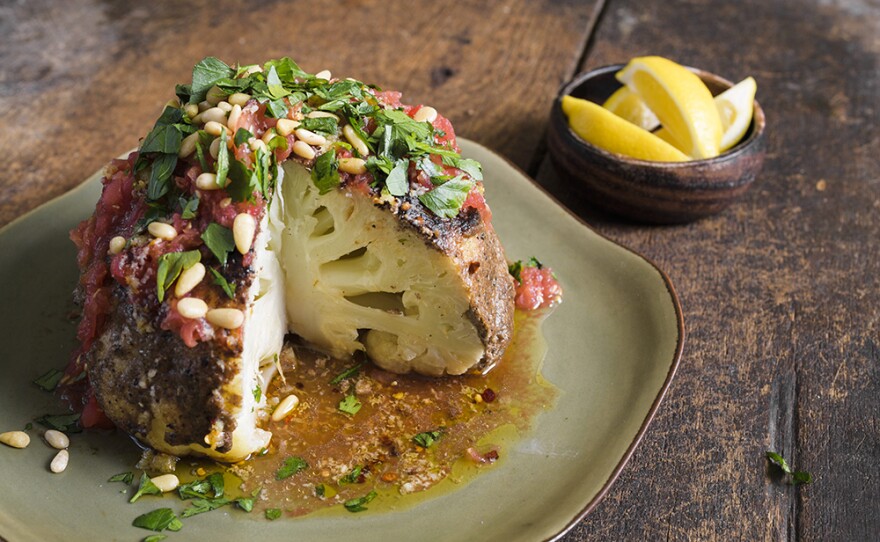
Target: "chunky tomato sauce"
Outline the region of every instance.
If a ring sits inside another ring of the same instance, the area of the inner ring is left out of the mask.
[[[562,294],[561,286],[554,276],[550,268],[523,267],[520,273],[521,280],[516,283],[515,303],[517,308],[523,310],[534,310],[551,306],[561,300]]]

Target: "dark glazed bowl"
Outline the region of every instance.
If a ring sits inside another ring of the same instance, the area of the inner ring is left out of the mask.
[[[639,160],[606,151],[582,140],[570,128],[561,107],[561,96],[569,95],[602,104],[621,84],[613,77],[624,65],[611,65],[580,74],[562,88],[553,105],[548,140],[551,157],[558,171],[570,182],[577,183],[595,206],[638,221],[656,223],[685,223],[720,212],[747,190],[762,168],[764,157],[764,139],[765,117],[760,105],[755,100],[753,120],[741,142],[718,157],[684,162],[659,162]],[[690,68],[702,79],[714,96],[731,87],[731,81],[701,70]]]

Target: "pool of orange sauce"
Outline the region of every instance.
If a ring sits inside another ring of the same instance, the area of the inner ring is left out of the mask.
[[[527,430],[538,413],[553,406],[559,391],[540,376],[540,367],[547,349],[539,330],[549,310],[516,313],[514,339],[501,361],[485,373],[435,378],[387,373],[366,361],[355,375],[333,384],[335,377],[358,362],[331,359],[290,341],[281,360],[285,379],[276,377],[267,392],[271,404],[293,393],[301,400],[291,415],[281,422],[270,422],[267,428],[273,432],[272,444],[265,453],[231,469],[243,482],[241,489],[246,493],[262,487],[258,509],[280,508],[286,516],[299,516],[330,508],[346,513],[343,503],[377,491],[376,499],[365,505],[368,510],[398,509],[423,500],[419,494],[437,485],[462,487],[471,477],[486,469],[502,468],[506,451]],[[300,457],[309,467],[281,481],[275,475],[286,459]],[[340,402],[352,394],[361,406],[354,415],[339,411]],[[418,433],[438,431],[440,437],[427,448],[413,440]],[[432,490],[421,495],[429,498]]]

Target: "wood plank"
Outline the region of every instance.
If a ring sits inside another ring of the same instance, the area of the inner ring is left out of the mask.
[[[758,98],[767,113],[769,150],[763,173],[746,197],[722,214],[688,226],[654,227],[631,224],[599,213],[545,162],[539,179],[604,233],[653,259],[672,276],[682,300],[688,335],[679,375],[650,432],[616,485],[596,511],[564,540],[871,540],[879,534],[877,466],[880,458],[878,353],[878,321],[880,317],[880,159],[877,152],[880,139],[879,7],[865,2],[709,1],[643,3],[632,0],[614,0],[607,6],[582,69],[620,62],[643,54],[658,54],[738,80],[752,74],[758,81]],[[816,482],[797,489],[771,480],[762,454],[769,448],[781,452],[797,467],[812,471]]]
[[[474,0],[455,4],[436,2],[333,1],[314,9],[277,1],[253,10],[250,3],[194,1],[183,7],[169,0],[151,3],[151,7],[91,1],[78,2],[75,9],[67,2],[37,0],[0,5],[0,29],[5,37],[0,59],[3,70],[0,91],[0,148],[12,155],[0,180],[0,226],[47,199],[71,189],[113,157],[138,145],[138,138],[146,134],[177,82],[188,81],[193,63],[207,55],[248,63],[288,55],[299,61],[308,70],[331,69],[332,73],[357,77],[384,87],[405,91],[405,100],[432,104],[453,120],[460,134],[494,147],[525,168],[543,134],[548,105],[560,83],[575,70],[597,1],[533,2],[522,0],[488,4]]]

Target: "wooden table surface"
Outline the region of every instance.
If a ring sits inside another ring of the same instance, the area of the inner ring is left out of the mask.
[[[649,432],[607,498],[563,540],[877,540],[880,536],[880,450],[878,362],[880,342],[880,5],[874,0],[529,1],[411,2],[354,1],[307,2],[157,1],[141,6],[118,0],[11,0],[0,3],[0,149],[8,162],[0,179],[0,226],[72,188],[113,157],[133,147],[149,129],[176,82],[188,80],[192,63],[207,55],[246,63],[289,54],[311,71],[326,69],[404,91],[407,102],[432,104],[453,120],[457,133],[494,149],[534,176],[600,232],[654,260],[673,279],[682,302],[688,334],[679,372]],[[737,80],[753,74],[767,118],[768,152],[764,170],[750,191],[723,214],[688,225],[663,227],[634,224],[599,213],[548,164],[545,135],[551,102],[560,85],[579,71],[654,53]],[[816,478],[811,486],[791,487],[768,477],[764,451],[774,449]]]

